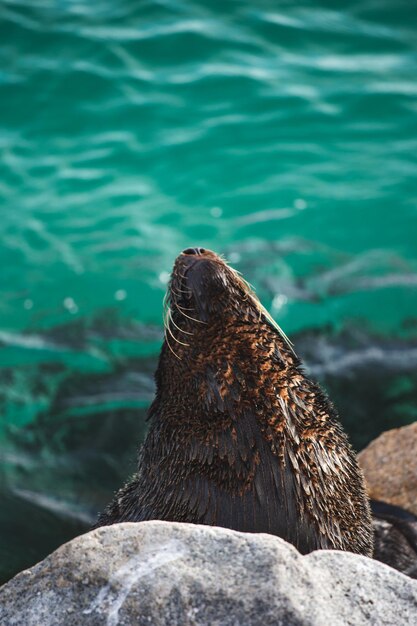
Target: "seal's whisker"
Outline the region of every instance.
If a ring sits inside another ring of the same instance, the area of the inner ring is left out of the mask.
[[[171,293],[169,297],[172,304],[178,307],[179,306],[175,297],[173,296],[177,295],[179,297],[178,295],[171,291]],[[193,311],[196,309],[193,307],[180,307],[184,310],[189,311]]]
[[[208,323],[202,320],[199,320],[188,315],[184,313],[180,306],[176,303],[175,304],[175,305],[182,314],[189,319],[199,323],[206,324]]]
[[[178,355],[172,348],[168,339],[167,331],[173,338],[176,342],[181,344],[181,343],[183,343],[176,339],[176,338],[173,334],[169,326],[169,324],[170,307],[169,307],[165,310],[163,318],[164,326],[164,337],[167,344],[171,352],[180,360],[183,360]],[[184,345],[190,345],[188,344],[182,344]]]
[[[181,297],[177,290],[172,287],[171,286],[171,291],[180,298]],[[186,294],[187,296],[191,296],[191,291],[187,290],[189,291],[180,290],[180,292]]]
[[[166,332],[164,332],[165,341],[166,341],[168,347],[172,353],[177,359],[182,360],[181,357],[178,356],[172,348],[168,340],[168,338]]]
[[[219,265],[225,265],[229,266],[229,264],[226,258],[223,254],[219,254],[217,259],[211,259],[211,262],[216,263]]]
[[[195,307],[181,307],[182,310],[189,311],[195,311]],[[177,301],[173,299],[172,302],[178,308],[179,305],[178,305]]]
[[[168,305],[169,295],[168,291],[167,291],[164,296],[163,299],[163,311],[165,312]]]
[[[176,338],[172,331],[171,330],[169,325],[168,323],[167,329],[171,336],[174,340],[175,341],[180,344],[184,346],[190,347],[188,346],[191,344],[185,343]]]
[[[176,328],[181,332],[189,335],[193,335],[194,333],[181,329],[175,322],[172,316],[172,313],[171,308],[168,308],[168,314],[171,321]]]
[[[186,293],[184,294],[190,295],[191,293],[191,291],[189,289],[185,290],[182,289],[177,286],[174,288],[171,284],[171,290],[175,292]]]
[[[180,344],[185,346],[189,346],[190,344],[185,343],[176,338],[172,331],[170,327],[170,320],[172,320],[171,311],[170,307],[169,306],[165,313],[164,318],[164,326],[165,328],[174,340],[175,341]]]
[[[163,320],[164,332],[165,334],[165,329],[166,331],[168,326],[167,317],[167,313],[168,311],[166,307],[164,310],[163,316]]]

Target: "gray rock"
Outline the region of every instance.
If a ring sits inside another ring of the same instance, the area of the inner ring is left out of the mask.
[[[246,534],[220,528],[154,521],[135,524],[129,523],[99,528],[64,545],[42,562],[20,574],[0,589],[0,626],[107,625],[166,626],[228,626],[273,625],[298,626],[397,625],[417,624],[417,582],[381,563],[354,554],[332,551],[318,551],[302,557],[293,546],[274,536]]]

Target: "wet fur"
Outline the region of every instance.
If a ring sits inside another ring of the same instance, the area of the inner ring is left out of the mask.
[[[175,264],[168,292],[165,337],[156,374],[156,397],[149,411],[150,428],[140,454],[138,472],[118,493],[99,519],[97,526],[119,522],[156,519],[217,525],[248,532],[265,532],[281,536],[305,553],[318,548],[340,549],[368,555],[372,555],[372,522],[361,472],[332,405],[321,389],[306,377],[288,339],[267,313],[245,281],[217,255],[208,251],[200,256],[180,255]]]

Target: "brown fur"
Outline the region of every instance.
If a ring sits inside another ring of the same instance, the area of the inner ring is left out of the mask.
[[[218,525],[242,531],[271,533],[283,537],[304,553],[319,548],[347,550],[372,555],[372,527],[369,506],[360,469],[332,405],[321,389],[306,377],[288,340],[260,304],[246,283],[219,257],[208,250],[199,255],[181,254],[175,263],[168,294],[167,329],[156,375],[156,397],[149,411],[150,428],[140,455],[138,473],[117,495],[98,521],[97,526],[118,522],[157,519]]]

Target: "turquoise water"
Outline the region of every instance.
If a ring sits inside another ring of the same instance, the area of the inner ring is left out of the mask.
[[[417,4],[390,0],[347,2],[157,2],[61,0],[3,1],[0,10],[0,407],[0,488],[8,505],[0,515],[1,535],[10,537],[0,550],[6,576],[39,557],[86,526],[134,466],[135,444],[144,436],[143,416],[153,394],[152,374],[162,338],[162,300],[173,260],[182,248],[197,244],[225,254],[250,282],[340,407],[342,418],[358,449],[383,429],[416,419],[417,311]]]

